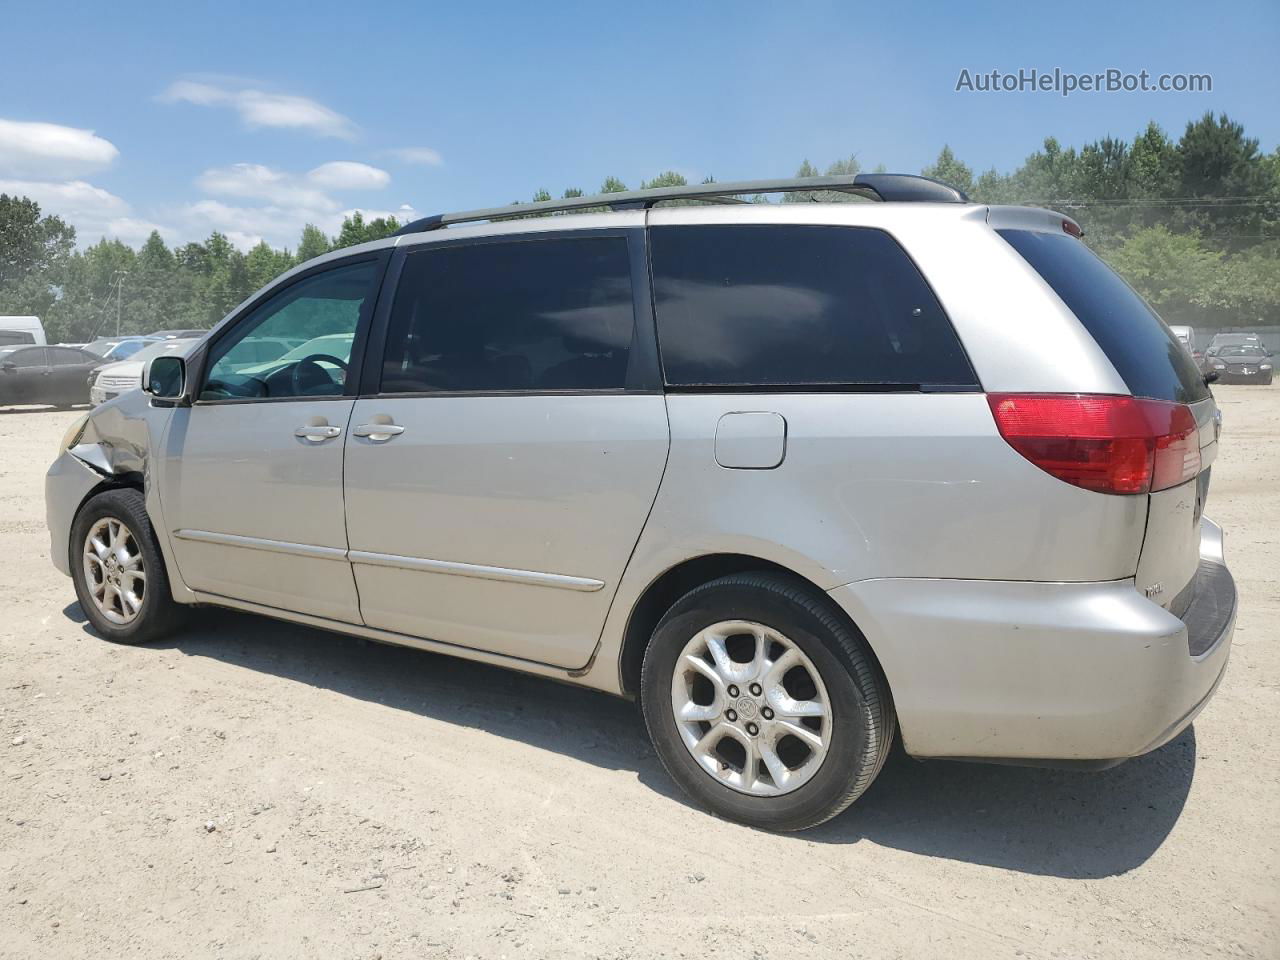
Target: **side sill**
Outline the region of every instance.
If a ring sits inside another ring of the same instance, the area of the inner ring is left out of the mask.
[[[539,662],[496,654],[476,649],[343,622],[207,593],[195,591],[195,603],[244,611],[284,621],[302,624],[331,632],[353,636],[391,645],[413,648],[479,662],[562,681],[578,686],[583,684],[573,682],[576,671]]]
[[[911,758],[921,762],[957,762],[1048,769],[1054,769],[1083,772],[1096,772],[1114,768],[1126,762],[1129,758],[1125,757],[1112,759],[1086,760],[1060,759],[1004,758],[968,757],[916,757]]]

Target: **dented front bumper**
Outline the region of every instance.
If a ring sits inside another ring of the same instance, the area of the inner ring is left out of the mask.
[[[77,511],[91,491],[103,482],[105,476],[68,451],[61,454],[54,462],[47,473],[45,483],[46,519],[50,537],[50,556],[55,567],[65,575],[70,576],[70,533]]]

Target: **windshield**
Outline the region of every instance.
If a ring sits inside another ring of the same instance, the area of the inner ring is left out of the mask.
[[[150,341],[138,339],[140,340],[127,340],[119,343],[114,347],[109,350],[102,356],[106,359],[117,361],[129,358],[142,349],[147,346]]]
[[[1263,357],[1267,354],[1259,346],[1230,346],[1221,350],[1219,355],[1225,357]]]

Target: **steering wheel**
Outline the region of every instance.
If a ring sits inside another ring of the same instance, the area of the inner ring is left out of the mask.
[[[350,368],[347,362],[332,355],[318,353],[309,355],[296,361],[290,369],[292,396],[303,396],[310,388],[318,386],[331,386],[334,382],[332,376],[319,364],[322,360],[337,366],[346,374]]]

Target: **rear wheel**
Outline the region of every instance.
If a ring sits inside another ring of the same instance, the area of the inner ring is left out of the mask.
[[[664,766],[691,797],[722,816],[766,829],[792,831],[814,826],[840,813],[868,788],[887,756],[893,739],[894,716],[887,684],[863,640],[823,597],[795,579],[776,575],[747,573],[725,577],[691,591],[671,608],[654,632],[642,666],[641,701],[648,730]]]
[[[146,511],[143,495],[135,489],[115,489],[94,496],[82,506],[72,527],[70,565],[79,603],[93,626],[106,639],[127,643],[144,643],[164,635],[178,623],[180,608],[172,599],[163,559]]]

